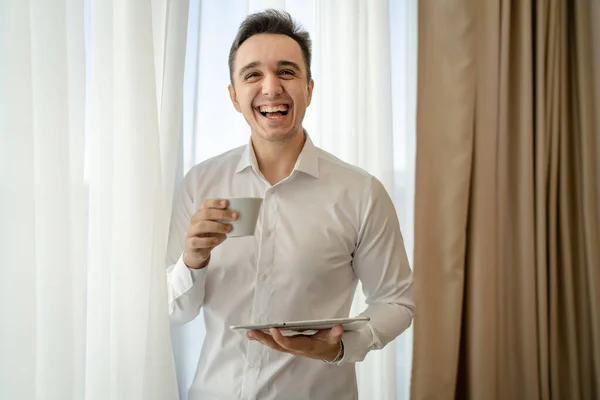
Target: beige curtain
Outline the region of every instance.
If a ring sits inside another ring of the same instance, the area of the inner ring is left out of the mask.
[[[597,147],[596,156],[597,186],[597,199],[600,200],[600,1],[596,0],[589,0],[591,7],[592,39],[594,63],[594,76],[595,94],[594,98],[595,102],[596,130],[596,143]],[[600,211],[597,216],[600,218]]]
[[[458,0],[450,1],[427,0],[419,2],[419,55],[415,245],[415,273],[417,289],[412,399],[599,399],[600,395],[600,243],[598,224],[598,199],[594,188],[596,180],[591,44],[590,7],[587,1]]]

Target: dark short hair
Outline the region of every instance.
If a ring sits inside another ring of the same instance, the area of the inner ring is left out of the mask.
[[[249,15],[240,25],[238,32],[229,52],[229,67],[231,84],[233,80],[234,61],[238,50],[241,45],[252,36],[263,33],[279,34],[286,35],[290,37],[297,42],[301,49],[307,70],[307,79],[309,83],[312,77],[311,70],[311,41],[309,33],[301,26],[295,22],[288,12],[271,9]]]

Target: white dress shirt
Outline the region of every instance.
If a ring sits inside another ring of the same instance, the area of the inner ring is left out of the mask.
[[[357,387],[354,363],[362,360],[370,350],[380,349],[410,326],[414,309],[410,293],[412,278],[396,213],[392,201],[381,183],[363,170],[345,163],[315,146],[308,136],[291,176],[272,186],[260,174],[251,143],[198,164],[186,175],[174,204],[168,251],[167,275],[171,323],[185,323],[195,318],[203,307],[206,335],[195,377],[189,392],[189,400],[260,399],[357,399]],[[339,366],[276,351],[231,330],[229,326],[238,324],[348,317],[358,279],[361,283],[369,305],[362,314],[372,319],[361,331],[343,333],[345,355]],[[190,219],[206,198],[260,197],[264,199],[254,237],[229,238],[213,250],[209,266],[200,270],[188,269],[181,259]]]

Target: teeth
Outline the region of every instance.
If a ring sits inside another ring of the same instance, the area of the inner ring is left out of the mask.
[[[286,105],[279,105],[275,106],[262,106],[259,108],[260,112],[277,112],[279,111],[284,112],[288,110],[288,106]]]

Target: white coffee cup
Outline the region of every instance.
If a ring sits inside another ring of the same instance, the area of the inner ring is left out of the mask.
[[[244,198],[234,198],[228,199],[229,204],[227,209],[238,212],[238,219],[234,221],[225,221],[232,225],[233,230],[226,235],[229,237],[236,237],[253,236],[255,232],[256,227],[260,210],[263,200],[262,198],[254,197],[248,197]]]

